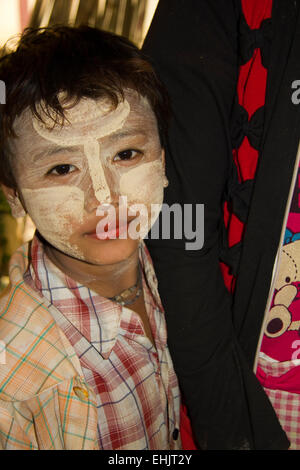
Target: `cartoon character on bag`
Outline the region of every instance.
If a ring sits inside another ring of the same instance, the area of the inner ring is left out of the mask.
[[[275,283],[275,292],[273,297],[271,309],[268,314],[264,333],[267,341],[276,338],[276,348],[281,350],[290,351],[291,355],[288,357],[282,357],[281,360],[300,359],[300,233],[293,234],[290,230],[287,229],[281,255],[279,269]]]

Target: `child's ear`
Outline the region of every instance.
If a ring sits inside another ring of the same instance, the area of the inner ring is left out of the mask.
[[[15,218],[19,218],[27,216],[23,206],[18,194],[16,190],[12,188],[6,186],[2,184],[1,188],[7,200],[12,212],[12,216]]]
[[[165,173],[165,151],[166,150],[162,149],[161,155],[164,171]],[[168,187],[169,186],[169,182],[166,176],[166,174],[164,174],[164,188]]]

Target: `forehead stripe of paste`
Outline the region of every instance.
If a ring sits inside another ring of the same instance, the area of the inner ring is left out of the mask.
[[[114,110],[103,116],[103,110],[100,104],[92,100],[84,100],[84,107],[85,113],[79,113],[80,103],[74,107],[75,119],[71,119],[72,113],[72,109],[69,111],[72,128],[67,126],[57,129],[49,129],[45,125],[33,117],[33,126],[37,133],[47,140],[68,146],[80,145],[84,145],[84,152],[87,158],[90,174],[95,195],[99,202],[110,201],[110,190],[106,180],[102,164],[100,161],[100,145],[97,139],[107,136],[123,127],[124,123],[130,112],[130,105],[126,99],[120,103]],[[86,117],[84,114],[89,110],[88,116],[90,124],[86,122]],[[101,117],[102,123],[96,122]]]
[[[90,140],[84,144],[84,151],[87,158],[91,178],[95,195],[98,201],[101,202],[109,201],[111,196],[109,187],[107,183],[104,171],[103,166],[100,162],[100,144],[95,140]]]
[[[40,136],[49,141],[68,146],[83,145],[85,139],[98,139],[108,135],[123,127],[125,121],[130,112],[130,106],[127,100],[121,101],[114,110],[105,115],[101,108],[101,104],[97,103],[92,100],[85,100],[83,104],[85,112],[80,112],[79,110],[81,103],[70,110],[67,114],[67,118],[71,123],[72,128],[67,124],[62,127],[51,128],[52,121],[48,118],[44,116],[45,124],[39,121],[33,115],[33,127]],[[97,122],[98,119],[102,119],[101,123]],[[74,115],[72,120],[72,110]]]

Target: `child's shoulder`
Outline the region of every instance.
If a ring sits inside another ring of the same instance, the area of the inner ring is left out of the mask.
[[[0,331],[2,334],[4,326],[3,322],[12,322],[15,326],[18,316],[22,313],[24,318],[27,310],[33,308],[35,301],[34,296],[27,287],[24,280],[24,275],[29,264],[28,249],[28,244],[21,245],[12,256],[9,263],[9,282],[7,286],[0,294]]]
[[[55,387],[60,383],[71,379],[76,376],[78,372],[63,343],[59,329],[48,307],[33,289],[24,282],[17,284],[9,284],[0,296],[0,400],[5,402],[24,401],[49,389]]]
[[[14,395],[12,391],[22,384],[28,373],[29,364],[35,367],[39,360],[42,352],[39,347],[35,346],[41,341],[39,339],[43,334],[48,325],[54,322],[38,294],[31,289],[26,283],[23,276],[28,266],[28,245],[23,245],[12,255],[9,265],[9,276],[10,280],[8,286],[0,293],[0,399],[9,401]]]

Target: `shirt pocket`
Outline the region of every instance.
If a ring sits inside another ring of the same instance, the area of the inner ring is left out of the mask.
[[[90,450],[95,449],[97,438],[97,417],[96,398],[94,393],[86,384],[82,377],[76,376],[59,383],[55,386],[26,401],[26,406],[30,411],[32,416],[36,439],[39,450]]]

